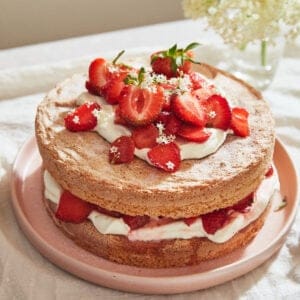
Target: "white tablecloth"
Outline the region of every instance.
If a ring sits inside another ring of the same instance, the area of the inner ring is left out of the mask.
[[[197,53],[201,59],[213,64],[221,66],[225,48],[213,33],[203,31],[203,26],[199,22],[187,21],[179,21],[170,23],[161,24],[49,43],[0,51],[0,299],[158,299],[169,298],[165,296],[137,295],[112,290],[94,285],[69,274],[58,268],[41,256],[27,240],[18,226],[12,210],[9,187],[11,168],[19,148],[34,132],[34,120],[36,107],[43,97],[44,93],[64,78],[75,72],[86,70],[89,60],[93,57],[117,53],[120,49],[138,48],[142,50],[151,47],[159,49],[177,42],[184,45],[192,41],[199,41],[205,45]],[[168,296],[174,299],[223,299],[279,299],[283,298],[290,299],[300,298],[300,216],[298,215],[285,243],[279,252],[257,269],[233,281],[205,290],[182,295]],[[296,167],[300,172],[300,87],[300,42],[287,47],[272,85],[263,93],[270,104],[275,117],[277,134],[286,146],[294,161]]]

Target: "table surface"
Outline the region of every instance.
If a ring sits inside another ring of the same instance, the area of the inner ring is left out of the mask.
[[[91,284],[73,276],[56,267],[40,255],[27,240],[18,226],[12,211],[9,185],[12,165],[19,149],[26,139],[34,134],[34,120],[36,108],[45,93],[59,81],[73,73],[86,71],[90,59],[97,56],[113,56],[122,49],[130,49],[130,51],[149,51],[149,49],[160,49],[175,43],[182,45],[195,41],[202,43],[198,55],[201,60],[222,67],[225,57],[226,49],[221,40],[210,30],[204,30],[204,24],[199,21],[184,20],[100,34],[5,50],[0,51],[0,299],[112,299],[163,299],[167,296],[136,295],[112,290]],[[248,299],[260,298],[275,299],[286,297],[290,299],[300,298],[300,218],[299,213],[285,243],[279,252],[258,268],[244,276],[219,286],[205,290],[182,295],[171,296],[172,299],[229,299],[235,298]],[[280,62],[273,82],[263,94],[270,104],[276,123],[276,133],[286,146],[295,164],[296,168],[300,174],[300,58],[300,44],[298,40],[295,44],[287,46]]]

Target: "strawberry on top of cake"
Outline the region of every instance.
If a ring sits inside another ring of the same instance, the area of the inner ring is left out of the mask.
[[[120,52],[113,61],[109,62],[102,58],[97,58],[89,66],[89,78],[86,83],[86,87],[90,94],[101,96],[104,101],[92,102],[84,102],[65,117],[65,127],[71,131],[80,131],[97,130],[98,123],[107,122],[107,113],[114,114],[114,122],[108,130],[116,130],[117,139],[112,140],[110,135],[100,130],[100,134],[111,143],[108,159],[112,164],[129,163],[133,160],[134,154],[156,167],[167,172],[175,172],[180,166],[181,159],[201,158],[216,151],[223,143],[228,132],[243,138],[249,136],[248,113],[246,109],[239,107],[231,108],[228,101],[217,88],[198,72],[192,71],[193,56],[192,49],[199,44],[193,43],[184,48],[177,48],[176,44],[168,50],[157,52],[151,55],[151,67],[137,69],[128,65],[118,62],[124,51]],[[206,146],[211,144],[211,148]]]

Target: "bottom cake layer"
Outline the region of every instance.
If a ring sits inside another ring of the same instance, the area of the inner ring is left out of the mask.
[[[271,206],[271,201],[260,217],[236,234],[229,240],[223,243],[215,243],[205,238],[178,239],[155,241],[129,241],[127,237],[118,235],[102,234],[96,230],[90,221],[85,221],[79,224],[68,223],[58,220],[55,216],[56,204],[45,199],[45,205],[48,212],[58,227],[70,238],[81,247],[101,257],[117,263],[141,267],[154,268],[178,267],[198,264],[202,261],[208,260],[223,256],[248,244],[262,227],[270,206]]]

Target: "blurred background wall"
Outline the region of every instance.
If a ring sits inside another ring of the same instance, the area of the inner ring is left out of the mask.
[[[157,23],[183,19],[183,15],[181,7],[181,0],[85,0],[0,0],[0,49],[7,48],[48,41],[115,30]]]

